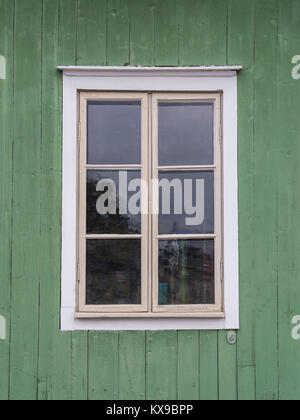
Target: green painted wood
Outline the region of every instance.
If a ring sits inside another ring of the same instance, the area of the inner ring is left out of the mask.
[[[255,271],[254,252],[255,248],[254,227],[254,209],[255,205],[254,194],[255,179],[254,174],[254,125],[253,114],[255,105],[254,86],[254,1],[248,0],[243,2],[236,0],[229,0],[228,43],[228,59],[230,64],[236,64],[242,62],[245,69],[239,76],[238,88],[239,118],[239,129],[238,133],[239,143],[239,203],[240,267],[240,299],[243,304],[240,309],[240,315],[241,329],[239,333],[238,352],[238,383],[243,400],[246,393],[247,386],[249,386],[248,394],[252,397],[255,387],[253,369],[247,366],[255,366],[255,351],[254,347],[255,338]]]
[[[60,233],[61,195],[61,132],[60,128],[61,120],[60,112],[61,108],[60,95],[61,78],[55,68],[57,64],[59,56],[58,36],[59,32],[59,0],[44,0],[43,4],[42,53],[42,114],[41,147],[40,194],[40,210],[41,214],[40,237],[40,279],[39,302],[40,306],[39,313],[39,362],[38,366],[39,394],[37,398],[51,400],[69,400],[71,396],[70,378],[71,374],[71,333],[59,333],[60,323],[60,315],[57,310],[60,300],[60,266],[56,263],[60,257],[60,247],[61,237]]]
[[[204,65],[225,65],[227,52],[226,43],[227,21],[227,1],[221,0],[184,0],[184,16],[182,20],[182,38],[180,52],[181,60],[181,64],[185,66]]]
[[[14,14],[13,3],[8,0],[0,0],[0,26],[2,29],[2,34],[0,38],[0,54],[6,59],[6,80],[0,79],[0,230],[1,234],[0,251],[0,315],[6,319],[6,340],[0,340],[0,400],[7,400],[9,396],[9,367],[10,345],[10,312],[11,304],[10,300],[11,286],[11,253],[12,249],[11,245],[12,239],[12,170],[13,162],[12,158],[13,154],[13,87],[13,24]]]
[[[77,38],[79,37],[77,29],[78,22],[77,21],[79,13],[77,9],[78,5],[77,0],[65,0],[60,2],[59,11],[59,55],[58,62],[67,65],[74,65],[81,60],[80,56],[84,56],[85,46],[82,47],[82,43]],[[88,397],[88,332],[73,332],[70,337],[71,347],[71,373],[68,377],[68,393],[71,393],[71,400],[86,400]],[[62,93],[59,89],[60,96],[59,103],[62,103]],[[61,333],[61,337],[66,335],[69,337],[69,333]],[[87,16],[90,17],[90,15],[87,11]],[[62,114],[60,118],[62,123]],[[88,28],[86,32],[88,35]]]
[[[214,331],[199,331],[199,358],[200,376],[199,380],[200,384],[200,399],[204,401],[210,400],[211,401],[218,400],[219,396],[218,383],[218,333]]]
[[[130,64],[136,66],[153,66],[155,58],[155,7],[153,2],[148,0],[140,0],[137,2],[133,0],[131,1],[130,18]]]
[[[198,331],[179,331],[178,334],[178,398],[181,400],[199,400],[199,335]]]
[[[77,60],[77,27],[78,5],[78,0],[59,0],[59,32],[58,36],[59,50],[59,65],[75,65]]]
[[[77,64],[92,65],[90,66],[101,65],[105,65],[107,60],[106,55],[106,41],[107,25],[106,0],[79,0],[78,7],[78,22],[77,33],[78,43]]]
[[[277,124],[279,116],[276,112],[278,79],[277,78],[278,51],[277,38],[278,29],[277,20],[277,0],[261,0],[256,2],[255,17],[256,21],[255,30],[255,108],[254,112],[255,124],[255,192],[254,196],[255,208],[254,218],[255,246],[254,254],[255,258],[255,346],[256,382],[256,395],[258,400],[270,400],[278,398],[278,275],[278,266],[277,255],[278,251],[277,236],[277,203],[278,195],[276,179],[276,174],[282,167],[276,159],[276,151],[279,140]]]
[[[220,331],[218,334],[218,358],[219,380],[219,399],[222,401],[230,401],[237,400],[237,345],[232,345],[228,344],[227,335],[227,331]]]
[[[14,143],[13,218],[12,280],[11,323],[11,347],[10,396],[13,400],[18,399],[36,399],[37,395],[38,337],[39,311],[40,238],[40,223],[41,217],[40,204],[41,130],[41,38],[42,4],[39,0],[30,0],[26,1],[16,0],[15,5],[15,35],[14,112]]]
[[[299,386],[300,370],[300,341],[293,340],[291,333],[293,316],[300,315],[300,263],[299,259],[300,251],[300,195],[297,186],[300,173],[299,161],[300,151],[299,137],[300,121],[297,117],[300,94],[300,83],[291,78],[291,57],[295,56],[295,51],[299,51],[300,39],[299,27],[300,21],[300,2],[293,0],[289,2],[285,1],[279,2],[278,29],[278,107],[277,111],[280,116],[279,137],[280,144],[278,145],[276,158],[282,169],[278,171],[278,293],[279,299],[278,303],[279,367],[279,399],[284,400],[299,400],[300,394]]]
[[[119,337],[119,399],[124,400],[145,400],[146,392],[145,383],[146,385],[146,339],[145,332],[120,332]]]
[[[91,332],[89,335],[89,352],[88,356],[89,370],[88,376],[89,380],[89,400],[114,400],[118,399],[119,381],[119,332]]]
[[[88,359],[88,332],[72,332],[72,349],[71,372],[71,380],[69,377],[69,384],[71,381],[71,399],[77,401],[77,400],[84,401],[88,399],[88,366],[89,368]]]
[[[118,0],[108,0],[107,23],[107,64],[113,66],[124,66],[129,65],[130,61],[130,5],[128,1]]]
[[[178,0],[163,0],[165,1],[155,0],[155,18],[155,66],[177,66],[179,63],[179,42],[180,26],[178,20]]]
[[[147,332],[146,341],[146,396],[147,400],[173,400],[177,399],[178,355],[178,334],[176,331],[166,332],[154,331],[156,332]]]
[[[239,366],[238,375],[238,399],[241,401],[254,401],[256,398],[256,385],[255,370],[255,366]]]

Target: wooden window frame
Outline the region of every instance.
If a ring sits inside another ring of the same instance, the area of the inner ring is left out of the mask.
[[[223,317],[223,290],[222,279],[223,275],[222,236],[222,115],[221,107],[222,93],[211,94],[205,93],[110,92],[82,91],[78,93],[79,112],[78,117],[78,224],[77,276],[78,280],[77,291],[77,313],[82,314],[91,314],[95,317],[114,317],[142,316],[157,317],[163,316],[182,317]],[[147,204],[148,215],[142,214],[142,230],[141,235],[95,234],[86,234],[86,176],[87,170],[103,170],[120,171],[141,170],[141,177],[150,187],[153,179],[159,179],[159,172],[180,171],[214,171],[214,220],[215,232],[212,234],[158,235],[158,215],[151,213],[154,202],[158,203],[158,196],[152,196],[152,188],[148,188],[149,200]],[[215,280],[215,304],[207,305],[158,305],[158,298],[159,281],[158,276],[158,244],[160,240],[173,240],[213,239],[215,244],[215,268],[214,272]],[[141,239],[142,246],[141,265],[141,276],[142,300],[140,305],[86,305],[86,244],[88,240],[102,240],[108,240]],[[214,134],[213,138],[214,156],[213,165],[158,167],[158,101],[171,102],[206,102],[213,103],[214,109]],[[141,101],[141,164],[135,165],[88,165],[87,160],[87,102],[98,101],[121,101],[136,100]]]
[[[239,277],[238,226],[238,138],[237,134],[238,88],[238,72],[242,70],[242,66],[194,67],[99,67],[61,66],[57,69],[62,72],[63,90],[62,145],[62,237],[61,260],[61,331],[82,331],[179,330],[239,330]],[[223,172],[223,214],[223,284],[224,288],[223,301],[223,314],[212,313],[203,317],[187,312],[180,318],[174,313],[161,313],[157,314],[135,313],[120,317],[118,313],[107,315],[103,313],[99,319],[98,313],[79,313],[76,297],[77,281],[77,231],[78,227],[77,190],[77,151],[78,94],[83,91],[120,92],[154,92],[161,93],[170,92],[209,93],[213,94],[221,92],[223,105]]]
[[[78,312],[85,313],[98,313],[100,317],[102,314],[119,313],[120,315],[128,313],[133,313],[148,312],[149,307],[148,296],[148,284],[147,280],[148,272],[148,239],[149,231],[147,215],[141,214],[141,223],[142,227],[140,235],[127,234],[129,235],[94,234],[90,235],[86,234],[86,174],[87,170],[93,170],[130,171],[132,170],[141,171],[141,179],[147,181],[149,176],[148,163],[148,155],[149,151],[148,142],[148,95],[144,93],[102,92],[79,92],[79,104],[80,109],[79,113],[78,140],[78,172],[79,176],[78,183],[79,187],[78,194],[78,259],[77,273],[78,275],[77,298]],[[137,305],[86,305],[86,246],[87,240],[101,240],[105,240],[109,239],[114,240],[141,239],[141,304]],[[96,101],[98,100],[110,101],[117,100],[136,100],[141,101],[141,164],[135,165],[87,165],[87,103],[91,101]]]
[[[215,230],[214,234],[164,235],[159,235],[158,228],[158,215],[152,215],[153,224],[152,228],[153,272],[152,274],[153,278],[152,309],[154,313],[174,313],[180,317],[185,316],[186,313],[209,317],[213,313],[220,317],[224,317],[223,306],[223,266],[222,213],[223,206],[222,197],[222,113],[221,109],[222,93],[216,93],[212,94],[206,93],[153,93],[152,98],[152,177],[158,180],[159,172],[178,171],[196,171],[194,172],[210,171],[214,171],[214,222]],[[160,306],[158,303],[158,290],[159,286],[158,269],[158,246],[159,240],[193,240],[214,239],[215,243],[215,268],[214,272],[215,278],[215,304],[211,305],[168,305]],[[158,164],[158,101],[169,102],[213,102],[214,106],[214,161],[213,165],[185,166],[175,166],[163,167]],[[153,199],[158,202],[158,196]]]

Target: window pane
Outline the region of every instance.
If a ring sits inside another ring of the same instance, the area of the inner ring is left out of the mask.
[[[176,103],[172,102],[161,102],[159,105],[159,166],[210,165],[214,164],[214,152],[213,148],[214,140],[214,107],[213,103],[193,102],[180,102]]]
[[[215,304],[214,265],[214,240],[176,240],[174,241],[159,241],[159,305],[184,305]]]
[[[86,286],[87,284],[86,299],[87,305],[136,305],[141,304],[141,240],[87,240],[87,273]]]
[[[214,234],[214,171],[200,171],[196,172],[184,171],[159,172],[160,187],[159,226],[159,234]]]
[[[89,170],[87,173],[87,234],[141,234],[141,214],[133,214],[133,211],[128,211],[130,204],[140,189],[138,188],[133,192],[128,192],[128,185],[134,180],[140,180],[141,176],[140,171],[105,171]],[[137,206],[140,206],[140,200],[137,200]]]
[[[100,101],[96,102],[90,101],[88,104],[88,164],[96,165],[99,164],[141,164],[141,102],[109,101]]]

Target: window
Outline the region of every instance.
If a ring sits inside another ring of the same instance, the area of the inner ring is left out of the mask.
[[[236,69],[116,69],[65,67],[64,72],[63,226],[62,265],[62,329],[186,329],[195,328],[211,329],[238,328],[238,245],[237,212]]]
[[[204,94],[97,92],[80,92],[79,172],[80,176],[78,199],[79,206],[78,293],[80,313],[109,314],[117,313],[121,315],[140,313],[149,316],[173,315],[178,316],[203,316],[213,312],[222,318],[222,216],[221,181],[221,94]]]

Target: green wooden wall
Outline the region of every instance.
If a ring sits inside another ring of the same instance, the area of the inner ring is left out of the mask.
[[[291,58],[300,53],[300,0],[0,0],[0,52],[7,60],[7,79],[0,81],[0,314],[7,318],[8,339],[0,342],[0,399],[208,399],[212,400],[259,399],[300,399],[300,342],[291,338],[291,320],[300,310],[300,82],[291,78]],[[228,345],[225,332],[91,332],[59,333],[60,275],[61,146],[61,76],[56,70],[56,65],[132,65],[155,66],[227,65],[242,64],[245,68],[239,77],[239,143],[241,327],[236,345]]]

